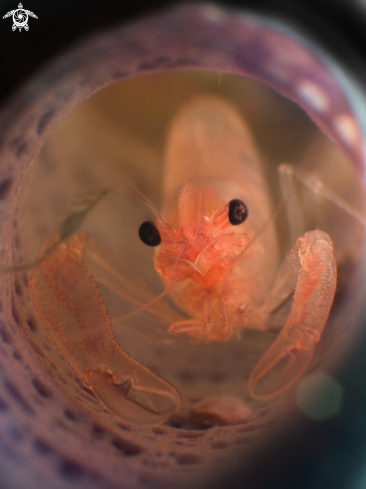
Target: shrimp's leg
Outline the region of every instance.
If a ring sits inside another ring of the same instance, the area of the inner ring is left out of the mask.
[[[215,324],[212,320],[212,308],[213,306],[211,298],[207,297],[204,304],[205,312],[204,319],[196,319],[182,320],[174,322],[168,328],[169,333],[174,335],[181,334],[185,334],[203,341],[218,341],[223,342],[228,340],[231,335],[232,331],[231,308],[232,306],[230,302],[222,301],[222,318],[224,321],[225,326],[223,329],[221,321]]]
[[[205,324],[202,320],[190,319],[188,320],[184,320],[175,322],[171,324],[168,328],[169,333],[174,335],[179,334],[187,334],[194,337],[199,338],[203,337],[205,328]]]
[[[171,324],[168,328],[169,333],[174,335],[181,334],[186,334],[201,341],[226,341],[229,339],[231,331],[231,324],[226,324],[226,328],[223,329],[220,323],[217,327],[214,323],[209,324],[202,320],[196,319],[191,319],[189,320],[184,320],[175,322]]]
[[[301,168],[286,164],[281,164],[278,169],[281,193],[286,205],[286,210],[290,233],[290,240],[291,246],[294,246],[296,239],[304,233],[305,227],[303,215],[294,184],[294,180],[298,181],[318,198],[320,197],[332,203],[351,217],[363,227],[366,225],[366,220],[364,215],[333,191],[325,186],[315,174],[309,173]]]
[[[84,386],[91,390],[107,410],[128,421],[144,424],[155,424],[164,420],[169,414],[179,407],[181,400],[178,392],[172,385],[132,358],[121,349],[114,336],[106,308],[93,276],[88,269],[83,258],[84,246],[89,237],[84,233],[75,234],[60,244],[54,252],[46,257],[39,266],[32,270],[29,287],[32,302],[37,316],[43,328],[60,353],[73,369]],[[44,250],[50,245],[46,243]]]
[[[291,311],[279,336],[255,367],[249,378],[248,385],[249,391],[253,398],[263,400],[270,399],[283,392],[293,385],[306,369],[313,356],[315,345],[319,340],[326,324],[334,296],[336,285],[336,265],[333,253],[333,245],[328,235],[322,231],[316,230],[305,233],[303,237],[298,238],[296,246],[288,255],[278,273],[273,291],[267,299],[264,308],[268,313],[273,307],[273,303],[280,303],[282,299],[281,295],[290,291],[293,278],[297,275],[297,281]],[[286,275],[290,270],[290,278],[287,282]]]
[[[150,289],[138,272],[129,261],[125,260],[121,255],[109,247],[88,236],[87,240],[84,244],[84,261],[98,284],[102,284],[118,296],[139,308],[143,307],[156,297],[156,292]],[[147,311],[154,316],[169,323],[176,321],[181,319],[181,315],[172,307],[166,302],[161,300],[147,308]],[[112,319],[114,325],[119,323],[120,319],[123,320],[123,316]]]

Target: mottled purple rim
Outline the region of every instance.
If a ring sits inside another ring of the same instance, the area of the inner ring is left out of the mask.
[[[150,73],[177,70],[209,70],[239,74],[252,77],[263,82],[302,106],[319,127],[342,147],[362,175],[365,168],[361,117],[365,104],[358,95],[357,87],[348,75],[308,40],[301,39],[299,34],[284,26],[267,19],[225,10],[208,4],[181,6],[94,37],[55,61],[20,91],[0,114],[0,253],[2,266],[10,265],[12,232],[17,201],[22,185],[34,159],[47,137],[67,114],[93,93],[117,81]],[[42,405],[33,404],[33,392],[29,380],[29,365],[24,369],[11,355],[0,356],[0,368],[8,383],[15,386],[18,399],[27,400],[23,407],[33,419],[32,428],[36,434],[42,420]],[[0,292],[0,320],[7,328],[4,343],[9,344],[11,337],[22,346],[17,324],[12,309],[14,278],[8,275],[2,277]],[[23,458],[18,474],[33,473],[32,462]],[[22,415],[20,411],[15,410],[8,414],[6,423],[17,423]],[[100,466],[100,453],[95,458],[88,452],[88,465]],[[6,403],[10,393],[0,384],[0,398]],[[70,443],[70,455],[82,446],[78,443],[74,448]],[[4,422],[0,418],[0,429],[2,433],[6,431]],[[121,464],[120,475],[114,475],[122,478],[126,466]],[[0,444],[0,454],[7,452]],[[14,448],[14,461],[19,455]]]

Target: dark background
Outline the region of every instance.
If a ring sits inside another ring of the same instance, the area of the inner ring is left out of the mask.
[[[345,390],[345,401],[341,414],[335,418],[321,423],[312,422],[299,415],[281,438],[269,444],[258,455],[253,453],[253,463],[234,470],[218,483],[217,489],[222,487],[254,489],[270,488],[317,489],[366,489],[366,335],[363,335],[338,378]],[[29,31],[13,32],[11,19],[1,19],[7,12],[16,8],[20,0],[0,0],[0,106],[30,77],[60,53],[85,36],[179,2],[157,0],[22,0],[24,8],[33,11],[39,19],[29,19]],[[311,35],[313,40],[325,48],[355,75],[366,90],[366,2],[347,0],[239,0],[228,2],[216,2],[226,5],[290,20],[292,24]]]
[[[28,32],[11,29],[12,23],[11,19],[1,19],[7,12],[16,8],[20,0],[0,0],[0,104],[21,83],[49,60],[85,36],[150,12],[158,10],[178,2],[171,0],[22,0],[24,8],[35,13],[39,19],[30,18]],[[364,55],[366,44],[366,6],[363,11],[357,5],[365,2],[349,0],[233,0],[231,1],[217,2],[231,7],[262,12],[290,19],[312,33],[315,38],[338,56],[342,56],[345,62],[353,69],[359,70],[363,69],[361,59]]]

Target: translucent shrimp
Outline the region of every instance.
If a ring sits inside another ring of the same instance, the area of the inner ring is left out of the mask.
[[[77,224],[65,239],[49,238],[31,272],[30,291],[32,302],[39,321],[62,355],[75,371],[84,386],[92,390],[107,410],[129,421],[152,424],[161,422],[181,407],[180,394],[174,386],[128,355],[115,340],[107,310],[97,284],[102,284],[124,299],[139,307],[135,312],[123,315],[118,321],[127,322],[143,309],[169,324],[168,330],[171,335],[183,334],[202,342],[226,342],[246,329],[264,331],[273,328],[281,329],[279,336],[255,367],[248,379],[249,394],[259,400],[271,399],[290,388],[307,368],[326,324],[333,301],[337,280],[337,270],[332,240],[325,231],[318,230],[304,231],[299,207],[292,183],[293,179],[344,210],[364,227],[363,216],[326,188],[313,176],[284,164],[279,167],[280,184],[289,221],[291,249],[280,266],[279,247],[274,216],[281,209],[273,210],[262,165],[249,129],[235,109],[221,99],[205,96],[191,101],[175,117],[167,137],[164,173],[162,184],[163,204],[161,212],[150,206],[157,219],[142,223],[139,230],[140,239],[147,245],[155,247],[154,267],[168,287],[157,298],[142,281],[129,279],[132,273],[130,264],[85,233],[75,233]],[[195,407],[198,414],[210,410],[224,423],[229,423],[230,412],[236,411],[235,420],[247,417],[248,410],[237,406],[231,397],[215,396]],[[177,308],[160,299],[168,293]]]
[[[264,171],[249,130],[237,112],[224,101],[213,97],[202,97],[193,101],[181,110],[172,124],[167,141],[163,190],[162,226],[160,221],[143,223],[140,229],[140,238],[148,245],[157,246],[154,260],[155,268],[166,282],[178,282],[171,292],[172,300],[192,318],[173,322],[168,329],[172,335],[185,334],[200,340],[225,342],[245,328],[262,331],[272,328],[282,328],[279,336],[252,371],[248,381],[249,392],[253,398],[263,400],[270,399],[290,388],[304,372],[312,359],[316,343],[320,340],[333,302],[337,280],[337,270],[332,241],[326,232],[319,230],[304,232],[292,180],[296,179],[312,191],[337,205],[364,226],[364,217],[324,186],[313,176],[284,164],[279,169],[281,187],[289,219],[290,238],[293,242],[293,247],[279,268],[278,243]]]

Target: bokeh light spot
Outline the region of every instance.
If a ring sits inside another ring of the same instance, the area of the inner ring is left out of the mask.
[[[328,419],[335,416],[340,412],[343,398],[343,388],[337,381],[327,374],[323,372],[318,372],[300,380],[297,391],[297,406],[303,413],[313,420],[320,421]]]

